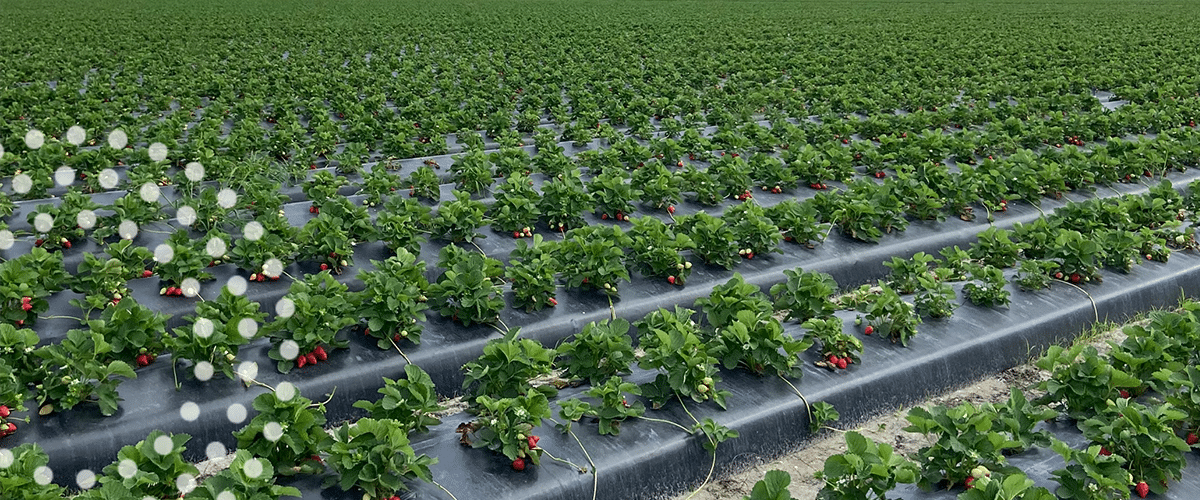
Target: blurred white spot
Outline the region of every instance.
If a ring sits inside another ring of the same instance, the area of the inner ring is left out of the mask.
[[[97,219],[95,212],[89,209],[84,209],[77,214],[76,221],[78,226],[85,230],[90,230],[95,226]]]
[[[148,203],[156,203],[161,195],[161,191],[158,185],[151,182],[146,182],[140,187],[139,192],[141,199]]]
[[[22,172],[21,174],[15,175],[12,180],[12,187],[14,191],[19,194],[27,194],[32,188],[33,182],[30,176]]]
[[[201,317],[196,320],[193,325],[193,334],[201,338],[207,339],[213,334],[214,328],[214,324],[210,319]]]
[[[185,226],[191,226],[197,219],[197,214],[194,208],[190,206],[181,206],[176,213],[176,218],[179,223]]]
[[[160,455],[167,455],[171,453],[174,447],[173,439],[166,435],[162,435],[155,439],[153,445],[154,451]]]
[[[299,354],[299,344],[293,340],[288,339],[282,342],[280,346],[280,356],[285,359],[290,360],[295,359]]]
[[[200,412],[200,407],[195,403],[190,401],[183,404],[180,409],[180,415],[183,420],[190,422],[194,422],[199,418]]]
[[[43,486],[50,484],[53,478],[53,472],[48,466],[39,466],[34,471],[33,478],[36,483]]]
[[[276,315],[283,318],[289,318],[295,313],[295,304],[289,297],[282,297],[276,304]]]
[[[138,468],[135,462],[130,459],[122,459],[118,464],[118,472],[120,476],[127,479],[131,478],[137,474]]]
[[[76,176],[76,169],[64,165],[55,170],[55,182],[60,186],[68,186],[74,183]]]
[[[81,127],[77,125],[73,125],[67,130],[66,135],[67,142],[73,145],[78,146],[82,144],[86,139],[86,131]]]
[[[269,422],[263,426],[263,435],[266,440],[273,442],[277,442],[283,435],[282,425],[277,422]]]
[[[170,244],[164,243],[158,245],[155,249],[153,259],[158,263],[169,263],[174,258],[174,249]]]
[[[31,129],[25,135],[24,139],[26,146],[30,149],[38,149],[44,145],[45,139],[44,133],[36,129]]]
[[[193,491],[197,486],[196,478],[190,474],[184,473],[179,476],[176,481],[176,485],[181,494],[185,495]]]
[[[134,239],[138,234],[139,229],[136,223],[127,219],[119,223],[118,232],[121,238],[128,240]]]
[[[257,241],[261,239],[264,234],[265,230],[261,223],[257,221],[250,221],[243,227],[243,237],[250,241]]]
[[[226,209],[230,209],[236,205],[238,197],[236,192],[229,188],[222,188],[217,195],[217,202],[219,207]]]
[[[213,365],[207,361],[199,361],[194,368],[194,374],[198,381],[207,381],[211,379],[215,370]]]
[[[223,490],[217,495],[215,500],[237,500],[234,494],[227,490]]]
[[[206,251],[208,255],[214,259],[220,258],[227,252],[227,245],[223,239],[214,236],[213,238],[209,239],[206,245]]]
[[[114,189],[117,185],[119,181],[119,177],[116,171],[110,168],[106,168],[98,174],[98,179],[100,186],[104,189]]]
[[[263,266],[262,272],[269,277],[274,278],[279,277],[283,271],[283,264],[279,259],[271,258],[266,261]],[[277,305],[277,312],[278,310],[278,303]]]
[[[241,296],[246,292],[248,284],[246,279],[238,275],[231,276],[224,287],[234,296]]]
[[[256,362],[250,361],[240,363],[236,370],[237,376],[247,383],[257,378],[258,370],[258,366]]]
[[[4,229],[6,230],[0,230],[0,250],[7,250],[11,248],[15,243],[15,236],[10,230]]]
[[[238,403],[233,403],[227,410],[227,417],[230,422],[235,424],[239,424],[245,421],[247,414],[246,407]]]
[[[76,482],[81,489],[86,490],[95,486],[96,482],[96,476],[91,470],[83,469],[78,472],[76,476]]]
[[[41,233],[49,232],[53,228],[54,218],[48,213],[38,213],[35,217],[33,222],[35,230]]]
[[[15,462],[15,457],[12,451],[8,449],[0,449],[0,469],[5,469],[11,466]]]
[[[205,451],[206,453],[206,457],[211,460],[215,460],[226,456],[227,452],[226,447],[222,443],[215,441],[208,443]]]
[[[296,386],[289,382],[284,381],[280,383],[276,388],[276,397],[281,401],[288,401],[297,395],[297,390]]]
[[[184,172],[187,179],[192,182],[199,182],[204,179],[205,170],[202,164],[198,162],[190,162],[185,165]]]
[[[251,458],[244,463],[243,470],[246,476],[250,478],[258,478],[264,471],[263,465],[259,459],[255,458]]]
[[[257,335],[259,326],[257,322],[251,318],[242,318],[238,324],[238,331],[241,336],[247,339],[252,339]]]
[[[2,144],[0,144],[0,156],[1,158],[4,154],[4,149]]]
[[[169,150],[163,143],[155,142],[148,147],[148,155],[151,160],[155,162],[163,161],[166,157]]]
[[[107,142],[109,146],[114,149],[122,149],[128,144],[128,136],[120,129],[116,129],[109,133]]]
[[[198,280],[194,278],[185,278],[181,284],[182,292],[185,297],[191,298],[196,296],[199,292],[200,284]]]

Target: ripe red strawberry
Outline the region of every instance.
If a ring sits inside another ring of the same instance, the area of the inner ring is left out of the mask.
[[[22,310],[26,312],[29,312],[33,307],[31,303],[23,303],[21,306]]]
[[[548,298],[548,302],[552,307],[558,305],[558,301],[553,297],[549,297],[551,298]]]
[[[846,369],[848,365],[848,361],[846,360],[849,358],[839,358],[836,364],[839,369]]]
[[[527,437],[527,442],[531,450],[537,448],[537,445],[540,440],[540,437],[535,435],[531,435]]]
[[[68,240],[69,241],[64,241],[63,244],[65,248],[70,249],[72,246],[71,242]]]
[[[320,265],[320,270],[324,271],[329,269],[329,267],[327,264],[323,263],[321,264]]]
[[[676,277],[672,275],[673,276],[668,276],[667,280],[670,284],[674,285],[676,282]]]
[[[142,273],[142,277],[145,278],[151,277],[153,274],[154,273],[150,270],[144,270]]]
[[[830,353],[827,357],[827,361],[832,364],[836,365],[838,361],[839,358],[835,355]]]
[[[327,360],[327,353],[322,346],[317,346],[313,352],[317,360],[322,361]]]
[[[306,356],[308,364],[313,365],[317,364],[318,360],[314,353],[309,352]]]
[[[1099,455],[1104,456],[1111,456],[1112,452],[1106,448],[1102,447],[1101,448],[1099,452]]]
[[[675,208],[673,205],[667,207],[667,210],[669,214],[674,214],[675,212]]]
[[[144,367],[150,364],[149,356],[146,354],[140,354],[135,357],[138,367]]]
[[[1060,279],[1060,281],[1063,277],[1063,273],[1061,272],[1056,272],[1054,276],[1055,278],[1056,279]]]
[[[603,220],[607,220],[608,219],[608,215],[609,214],[605,213],[601,215],[601,219]]]
[[[518,239],[522,237],[522,233],[518,231],[514,231],[513,234],[514,239]]]
[[[1142,481],[1137,484],[1135,488],[1136,492],[1140,498],[1145,498],[1149,492],[1149,488],[1146,482]]]
[[[1130,393],[1127,390],[1123,389],[1119,389],[1119,394],[1121,398],[1127,399],[1130,397]]]
[[[299,356],[296,358],[296,362],[297,368],[303,368],[307,363],[307,358],[304,356]]]
[[[43,245],[44,241],[44,240],[39,238],[35,241],[35,245],[36,247],[40,247]]]
[[[1073,283],[1079,283],[1081,280],[1081,276],[1077,273],[1072,273],[1070,276],[1070,281]]]
[[[1194,433],[1189,433],[1186,437],[1186,443],[1189,445],[1194,445],[1200,442],[1200,436],[1198,436]],[[8,415],[0,413],[0,418]],[[1,406],[0,409],[4,409]]]
[[[526,465],[523,458],[518,458],[512,461],[512,468],[517,471],[523,471]]]
[[[869,325],[864,329],[864,334],[867,335],[871,335],[875,332],[873,326]]]
[[[967,490],[974,488],[973,483],[976,479],[972,476],[968,476],[964,481],[965,485],[965,489],[969,489]]]
[[[10,416],[10,410],[7,406],[3,405],[0,405],[0,418],[6,418]]]

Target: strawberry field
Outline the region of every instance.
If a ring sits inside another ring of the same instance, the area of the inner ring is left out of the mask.
[[[288,6],[260,0],[41,2],[6,0],[0,18],[0,492],[15,499],[645,498],[698,490],[747,459],[792,451],[818,434],[1035,358],[1052,376],[1037,399],[1015,392],[1006,406],[913,409],[908,421],[937,443],[909,458],[848,432],[846,452],[826,462],[822,498],[1195,498],[1200,414],[1200,306],[1200,256],[1194,226],[1200,215],[1200,23],[1200,6],[1156,2],[994,3],[631,1],[336,2]],[[1162,309],[1109,353],[1060,347],[1095,323]],[[751,499],[785,498],[780,475],[769,475]]]

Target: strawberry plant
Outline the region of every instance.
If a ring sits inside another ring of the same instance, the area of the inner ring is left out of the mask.
[[[820,217],[813,203],[805,202],[798,202],[794,199],[787,199],[773,206],[766,208],[764,214],[781,230],[783,241],[797,243],[810,248],[815,247],[815,243],[823,241],[829,225],[820,221]]]
[[[78,220],[79,214],[85,210],[95,210],[101,207],[92,201],[91,197],[73,189],[63,195],[60,205],[38,205],[35,210],[28,213],[26,219],[29,224],[34,227],[37,235],[37,240],[42,242],[39,246],[48,250],[68,249],[85,237],[85,230],[79,224]]]
[[[474,403],[479,408],[476,420],[458,425],[456,432],[462,434],[460,440],[463,445],[489,449],[505,456],[511,463],[514,470],[523,471],[527,464],[539,465],[542,451],[537,445],[538,438],[531,432],[541,425],[543,419],[553,417],[545,394],[535,391],[528,394],[514,397],[494,398],[484,395],[475,398]]]
[[[373,207],[383,204],[385,199],[402,186],[401,180],[386,169],[378,164],[363,177],[361,194],[367,195],[363,203],[368,207]]]
[[[136,444],[122,447],[117,456],[117,460],[103,469],[103,475],[98,477],[98,482],[102,485],[109,483],[118,483],[131,494],[131,498],[174,498],[181,493],[176,481],[180,476],[186,474],[195,477],[198,473],[196,467],[184,460],[182,454],[186,449],[185,444],[192,438],[186,434],[168,434],[155,429],[143,440]],[[128,467],[131,462],[135,467]]]
[[[684,260],[680,252],[692,248],[693,244],[688,235],[675,232],[672,227],[656,218],[646,216],[632,219],[633,227],[628,233],[631,240],[629,246],[630,252],[629,257],[632,261],[632,267],[637,267],[645,276],[666,279],[669,283],[682,286],[690,275],[692,266],[690,262]]]
[[[257,457],[265,458],[277,467],[277,473],[286,476],[298,474],[315,474],[324,471],[324,466],[318,455],[330,438],[323,428],[326,421],[324,403],[314,403],[301,395],[293,388],[282,398],[277,391],[260,394],[253,400],[253,407],[258,413],[247,425],[232,434],[238,440],[237,448],[248,452]]]
[[[430,285],[424,275],[426,266],[424,261],[417,262],[414,255],[401,248],[396,255],[383,261],[371,261],[375,270],[357,274],[366,288],[358,293],[357,316],[366,321],[364,332],[378,339],[377,345],[381,349],[391,349],[394,344],[406,339],[419,345],[428,307],[424,298]]]
[[[738,261],[739,255],[746,255],[739,248],[732,230],[724,219],[711,216],[705,212],[699,212],[693,215],[679,217],[676,222],[677,230],[689,235],[694,245],[694,253],[700,256],[706,263],[723,267],[728,270],[733,268]]]
[[[624,264],[625,254],[623,248],[630,245],[631,240],[619,226],[587,226],[574,229],[568,232],[558,248],[558,261],[561,265],[562,275],[568,287],[576,288],[583,287],[599,290],[610,296],[618,296],[619,281],[630,281],[629,271]]]
[[[289,314],[277,315],[275,319],[264,326],[263,331],[271,340],[272,346],[268,354],[270,358],[276,360],[278,370],[282,373],[288,373],[294,368],[300,368],[319,360],[326,347],[331,350],[348,347],[348,341],[338,338],[338,333],[343,329],[356,323],[354,313],[358,307],[358,297],[349,293],[346,285],[336,281],[328,271],[322,271],[292,283],[285,298],[293,305]],[[294,354],[283,350],[286,341],[295,342],[298,352]]]
[[[0,312],[4,320],[19,327],[33,324],[39,315],[45,313],[49,307],[48,297],[62,288],[69,278],[63,266],[62,254],[58,252],[51,253],[41,248],[33,248],[30,252],[15,258],[0,263]]]
[[[634,209],[631,201],[640,198],[641,192],[638,186],[628,182],[629,178],[622,170],[608,169],[595,177],[588,183],[588,190],[592,195],[596,211],[600,213],[602,219],[613,218],[618,221],[629,221],[629,215]]]
[[[128,220],[140,227],[151,222],[160,220],[165,217],[157,201],[149,202],[143,200],[139,193],[135,191],[115,200],[111,204],[100,208],[112,212],[110,216],[101,218],[98,222],[92,236],[99,240],[106,240],[111,237],[118,234],[120,224],[124,221]]]
[[[791,476],[786,472],[779,470],[771,470],[766,473],[763,479],[755,483],[749,496],[743,496],[742,500],[793,500],[787,486],[791,483]]]
[[[785,168],[783,164],[779,159],[764,153],[759,152],[754,154],[749,161],[750,175],[756,184],[762,187],[763,191],[770,191],[777,194],[786,191],[790,191],[797,183],[799,179],[792,170]]]
[[[1100,445],[1093,445],[1084,450],[1077,450],[1058,440],[1053,440],[1052,448],[1066,461],[1067,467],[1053,471],[1054,480],[1060,485],[1055,492],[1060,498],[1076,500],[1094,499],[1115,500],[1123,500],[1129,498],[1129,489],[1135,484],[1131,473],[1124,469],[1126,459],[1117,454],[1107,453]]]
[[[224,373],[229,379],[235,379],[234,362],[239,353],[239,348],[257,337],[259,323],[266,319],[266,314],[259,311],[259,304],[239,295],[233,295],[226,287],[216,299],[197,303],[195,315],[184,316],[187,325],[174,329],[173,334],[164,338],[164,349],[172,353],[172,362],[183,359],[189,360],[194,364],[206,362],[217,372]]]
[[[468,326],[474,323],[494,323],[498,318],[498,314],[505,304],[501,297],[502,292],[495,282],[501,275],[502,263],[478,253],[468,252],[454,245],[447,245],[440,252],[439,267],[447,269],[438,280],[430,285],[428,294],[432,307],[437,309],[441,315]]]
[[[721,216],[733,233],[736,243],[739,248],[739,254],[748,259],[753,259],[755,255],[765,255],[772,252],[782,253],[778,246],[782,238],[781,230],[772,223],[771,219],[765,216],[764,210],[756,203],[743,203],[726,210]]]
[[[531,186],[532,182],[527,175],[517,173],[507,178],[500,184],[495,203],[487,211],[493,227],[507,233],[512,233],[517,238],[533,236],[530,227],[534,225],[542,213],[538,207],[540,196]]]
[[[481,202],[471,199],[469,193],[455,190],[453,193],[455,200],[442,203],[439,207],[430,224],[430,233],[435,237],[452,242],[470,241],[482,235],[475,232],[483,223],[483,219],[486,208]]]
[[[963,290],[970,301],[977,306],[990,307],[1006,305],[1010,302],[1009,293],[1004,287],[1006,283],[1002,271],[994,266],[986,265],[977,267],[970,272],[972,280],[964,285]]]
[[[380,240],[393,251],[403,248],[413,255],[419,255],[422,243],[426,240],[421,234],[428,229],[432,221],[431,214],[431,209],[411,199],[403,199],[394,195],[385,202],[385,206],[376,219],[375,223]]]
[[[38,474],[49,462],[49,456],[35,443],[26,443],[6,451],[11,453],[11,462],[6,467],[0,468],[0,488],[12,495],[15,500],[52,500],[62,498],[64,494],[63,488],[56,484],[51,483],[47,477]]]
[[[823,469],[814,474],[815,478],[825,483],[817,495],[817,500],[854,500],[867,499],[884,500],[888,492],[895,488],[897,484],[911,484],[916,482],[920,471],[918,465],[895,453],[890,445],[869,440],[856,431],[850,431],[844,434],[848,451],[827,457]]]
[[[1094,241],[1085,237],[1078,231],[1060,229],[1050,244],[1048,257],[1058,263],[1060,271],[1073,283],[1078,283],[1082,281],[1099,281],[1100,277],[1097,266],[1103,257],[1102,248]]]
[[[45,377],[36,385],[39,413],[46,414],[60,410],[68,410],[81,403],[97,403],[103,416],[110,416],[116,412],[120,398],[116,390],[122,379],[116,377],[136,378],[134,371],[125,361],[111,360],[112,347],[101,333],[70,330],[62,342],[41,347],[33,351],[34,356],[41,359]]]
[[[886,285],[881,285],[879,294],[871,300],[866,309],[868,326],[895,342],[899,341],[902,345],[906,346],[909,339],[917,333],[916,327],[921,323],[920,316],[916,314],[915,307],[902,299],[899,294]]]
[[[434,415],[446,409],[439,404],[436,389],[429,375],[419,367],[413,364],[405,364],[405,378],[396,380],[384,378],[384,386],[377,391],[383,396],[375,402],[363,400],[354,403],[354,407],[366,410],[373,419],[388,419],[398,422],[406,432],[427,432],[430,426],[438,425],[441,421]]]
[[[681,191],[692,193],[691,199],[698,203],[711,206],[717,206],[724,198],[721,186],[717,179],[709,172],[696,169],[694,165],[689,164],[683,171],[678,174],[682,181]],[[745,193],[737,193],[739,198]]]
[[[155,266],[155,272],[167,287],[160,291],[160,295],[182,295],[193,296],[198,293],[199,289],[181,290],[184,280],[193,279],[201,282],[213,279],[213,275],[205,270],[217,259],[222,258],[224,254],[214,256],[208,253],[209,238],[193,238],[187,229],[179,229],[168,237],[166,243],[171,250],[165,259],[159,260]],[[208,235],[227,244],[228,236],[219,230],[215,230]],[[168,293],[173,288],[179,291],[175,293]]]
[[[682,201],[682,190],[683,178],[673,174],[657,160],[651,160],[635,170],[632,175],[631,184],[638,186],[640,190],[639,201],[659,209],[672,207]]]
[[[1068,349],[1058,346],[1050,346],[1044,356],[1036,362],[1036,367],[1050,372],[1049,379],[1042,381],[1037,387],[1046,393],[1035,400],[1035,404],[1046,405],[1077,420],[1087,419],[1098,408],[1106,408],[1106,401],[1117,397],[1121,389],[1135,389],[1141,385],[1141,381],[1114,367],[1106,360],[1100,357],[1094,347],[1081,344]]]
[[[322,170],[314,173],[311,178],[302,184],[302,190],[308,200],[312,201],[312,206],[311,213],[319,213],[320,208],[331,198],[338,196],[338,192],[343,186],[347,186],[350,182],[345,177],[335,176],[333,173],[326,170]]]
[[[600,435],[619,435],[621,422],[629,418],[636,418],[644,415],[645,407],[639,400],[629,403],[626,395],[641,395],[640,388],[635,384],[623,381],[619,376],[614,375],[601,384],[595,384],[585,394],[600,401],[600,405],[595,405],[576,399],[562,400],[560,414],[565,420],[575,422],[586,416],[598,420],[598,431]],[[569,425],[560,426],[564,431],[569,429]]]
[[[276,478],[274,466],[268,459],[254,456],[248,451],[239,449],[235,453],[229,467],[203,481],[197,488],[187,495],[187,499],[206,500],[217,500],[232,494],[236,498],[252,498],[266,500],[278,500],[284,496],[299,497],[303,494],[296,487],[275,485]]]
[[[972,477],[973,481],[970,488],[965,492],[959,495],[959,500],[1055,500],[1059,498],[1045,488],[1035,485],[1034,481],[1022,473],[1002,474],[998,472],[976,478]]]
[[[935,270],[934,276],[924,275],[918,277],[919,288],[914,297],[913,302],[918,314],[935,318],[943,318],[951,316],[957,305],[954,301],[956,297],[954,290],[937,275],[938,271],[945,271],[945,268],[939,268]]]
[[[308,221],[298,231],[296,237],[300,244],[296,255],[299,260],[318,262],[320,266],[320,270],[340,273],[344,268],[353,264],[353,242],[350,236],[344,229],[344,225],[342,219],[323,213]]]
[[[519,329],[513,329],[500,338],[491,340],[486,344],[480,357],[464,366],[465,375],[463,385],[472,400],[477,396],[487,396],[499,398],[509,398],[536,392],[540,392],[552,397],[557,392],[555,388],[547,385],[535,386],[531,385],[531,379],[549,374],[555,355],[555,351],[544,347],[538,341],[531,339],[518,339]]]
[[[585,190],[578,170],[572,170],[565,173],[560,173],[542,185],[542,196],[537,205],[550,229],[562,231],[573,228],[581,227],[585,225],[581,214],[594,203],[593,195]]]
[[[802,375],[797,355],[812,346],[812,340],[796,340],[785,334],[779,320],[773,317],[771,311],[757,311],[750,309],[740,309],[732,320],[719,328],[713,340],[709,344],[709,353],[718,359],[726,369],[732,369],[740,365],[758,375],[769,374],[796,378]]]
[[[1081,422],[1079,427],[1090,441],[1100,445],[1106,450],[1127,460],[1124,466],[1134,477],[1134,481],[1150,484],[1150,490],[1157,494],[1165,494],[1168,481],[1181,479],[1186,460],[1184,454],[1192,448],[1174,432],[1174,427],[1187,415],[1167,404],[1149,407],[1126,398],[1109,399],[1104,407],[1095,408],[1096,415]]]
[[[524,308],[528,313],[549,306],[557,304],[555,274],[561,266],[556,258],[558,243],[553,241],[543,241],[542,235],[534,235],[532,245],[522,241],[517,241],[517,248],[509,255],[514,258],[504,270],[505,278],[511,281],[513,296],[513,307]]]
[[[454,156],[454,162],[450,167],[452,178],[456,185],[456,190],[461,190],[469,194],[477,194],[490,187],[494,175],[491,164],[486,154],[479,150],[473,149],[463,154]]]
[[[152,310],[140,304],[132,297],[127,297],[118,304],[104,310],[100,319],[86,321],[89,332],[101,334],[109,344],[112,359],[123,359],[135,361],[139,367],[147,366],[164,348],[163,340],[167,316]]]
[[[823,318],[810,318],[800,325],[806,329],[804,338],[808,345],[819,345],[820,359],[814,364],[830,369],[846,369],[849,364],[860,362],[863,346],[860,340],[844,332],[842,320],[834,315]]]
[[[321,215],[327,215],[334,220],[341,222],[342,228],[350,239],[354,242],[364,242],[376,240],[376,232],[366,208],[355,204],[343,197],[335,197],[328,200],[322,207]]]
[[[585,380],[594,385],[609,378],[629,373],[629,366],[635,359],[632,344],[632,339],[629,335],[630,325],[626,320],[619,318],[597,322],[588,322],[579,333],[573,336],[571,341],[562,343],[556,350],[565,376],[573,380]]]
[[[929,490],[942,485],[951,486],[959,484],[972,475],[971,470],[979,466],[999,470],[1006,465],[1005,451],[1019,448],[1022,444],[993,429],[997,415],[988,407],[978,407],[968,401],[954,408],[939,405],[928,408],[914,407],[907,413],[906,420],[911,424],[903,430],[925,435],[931,444],[918,450],[913,458],[921,467],[917,484],[924,489]]]
[[[299,248],[297,241],[297,230],[289,224],[285,217],[274,214],[260,216],[242,227],[242,237],[235,241],[229,252],[232,261],[242,269],[251,273],[249,280],[261,282],[267,279],[264,268],[269,260],[276,258],[284,267],[292,263]],[[277,275],[270,278],[278,278]]]
[[[224,223],[229,215],[228,210],[220,205],[218,198],[217,190],[212,187],[204,187],[196,197],[186,194],[176,201],[176,207],[188,207],[192,209],[195,216],[190,226],[199,230],[208,231]]]
[[[639,336],[639,346],[645,353],[638,360],[639,367],[658,371],[655,381],[642,385],[643,395],[650,399],[655,409],[660,407],[677,394],[681,397],[689,397],[697,402],[712,400],[723,408],[730,391],[716,389],[716,384],[720,382],[717,364],[719,360],[708,353],[708,345],[701,340],[699,328],[691,318],[695,311],[677,307],[673,312],[660,308],[635,323]]]
[[[930,275],[930,264],[936,261],[934,257],[923,252],[918,252],[910,259],[904,259],[900,257],[892,257],[889,261],[882,264],[891,270],[885,282],[901,294],[911,294],[921,288],[920,278]]]
[[[700,297],[693,305],[704,313],[707,326],[713,330],[720,330],[737,320],[740,311],[750,311],[755,314],[768,315],[773,313],[772,304],[757,285],[746,283],[740,273],[734,273],[733,277],[724,284],[715,286],[709,297]]]
[[[76,273],[71,282],[71,288],[73,292],[84,294],[84,299],[72,299],[71,304],[85,311],[84,317],[90,316],[91,311],[108,307],[119,303],[121,299],[130,293],[125,281],[130,277],[130,270],[126,269],[120,260],[113,258],[103,261],[90,253],[85,253]]]
[[[1050,287],[1051,278],[1058,265],[1053,262],[1042,260],[1034,260],[1026,259],[1019,261],[1017,271],[1013,278],[1013,282],[1017,284],[1022,290],[1032,291]]]
[[[774,310],[787,312],[785,319],[803,321],[813,318],[829,316],[835,311],[835,306],[831,299],[838,285],[830,275],[813,271],[805,271],[798,268],[783,271],[787,281],[773,285],[770,290]]]
[[[352,423],[347,422],[333,431],[328,445],[323,447],[327,455],[327,463],[339,476],[326,478],[323,484],[324,489],[336,484],[344,491],[350,491],[354,488],[360,489],[373,498],[384,498],[401,490],[407,490],[404,480],[418,478],[430,483],[432,476],[429,467],[437,462],[436,458],[416,454],[409,442],[406,429],[398,420],[365,418]]]

